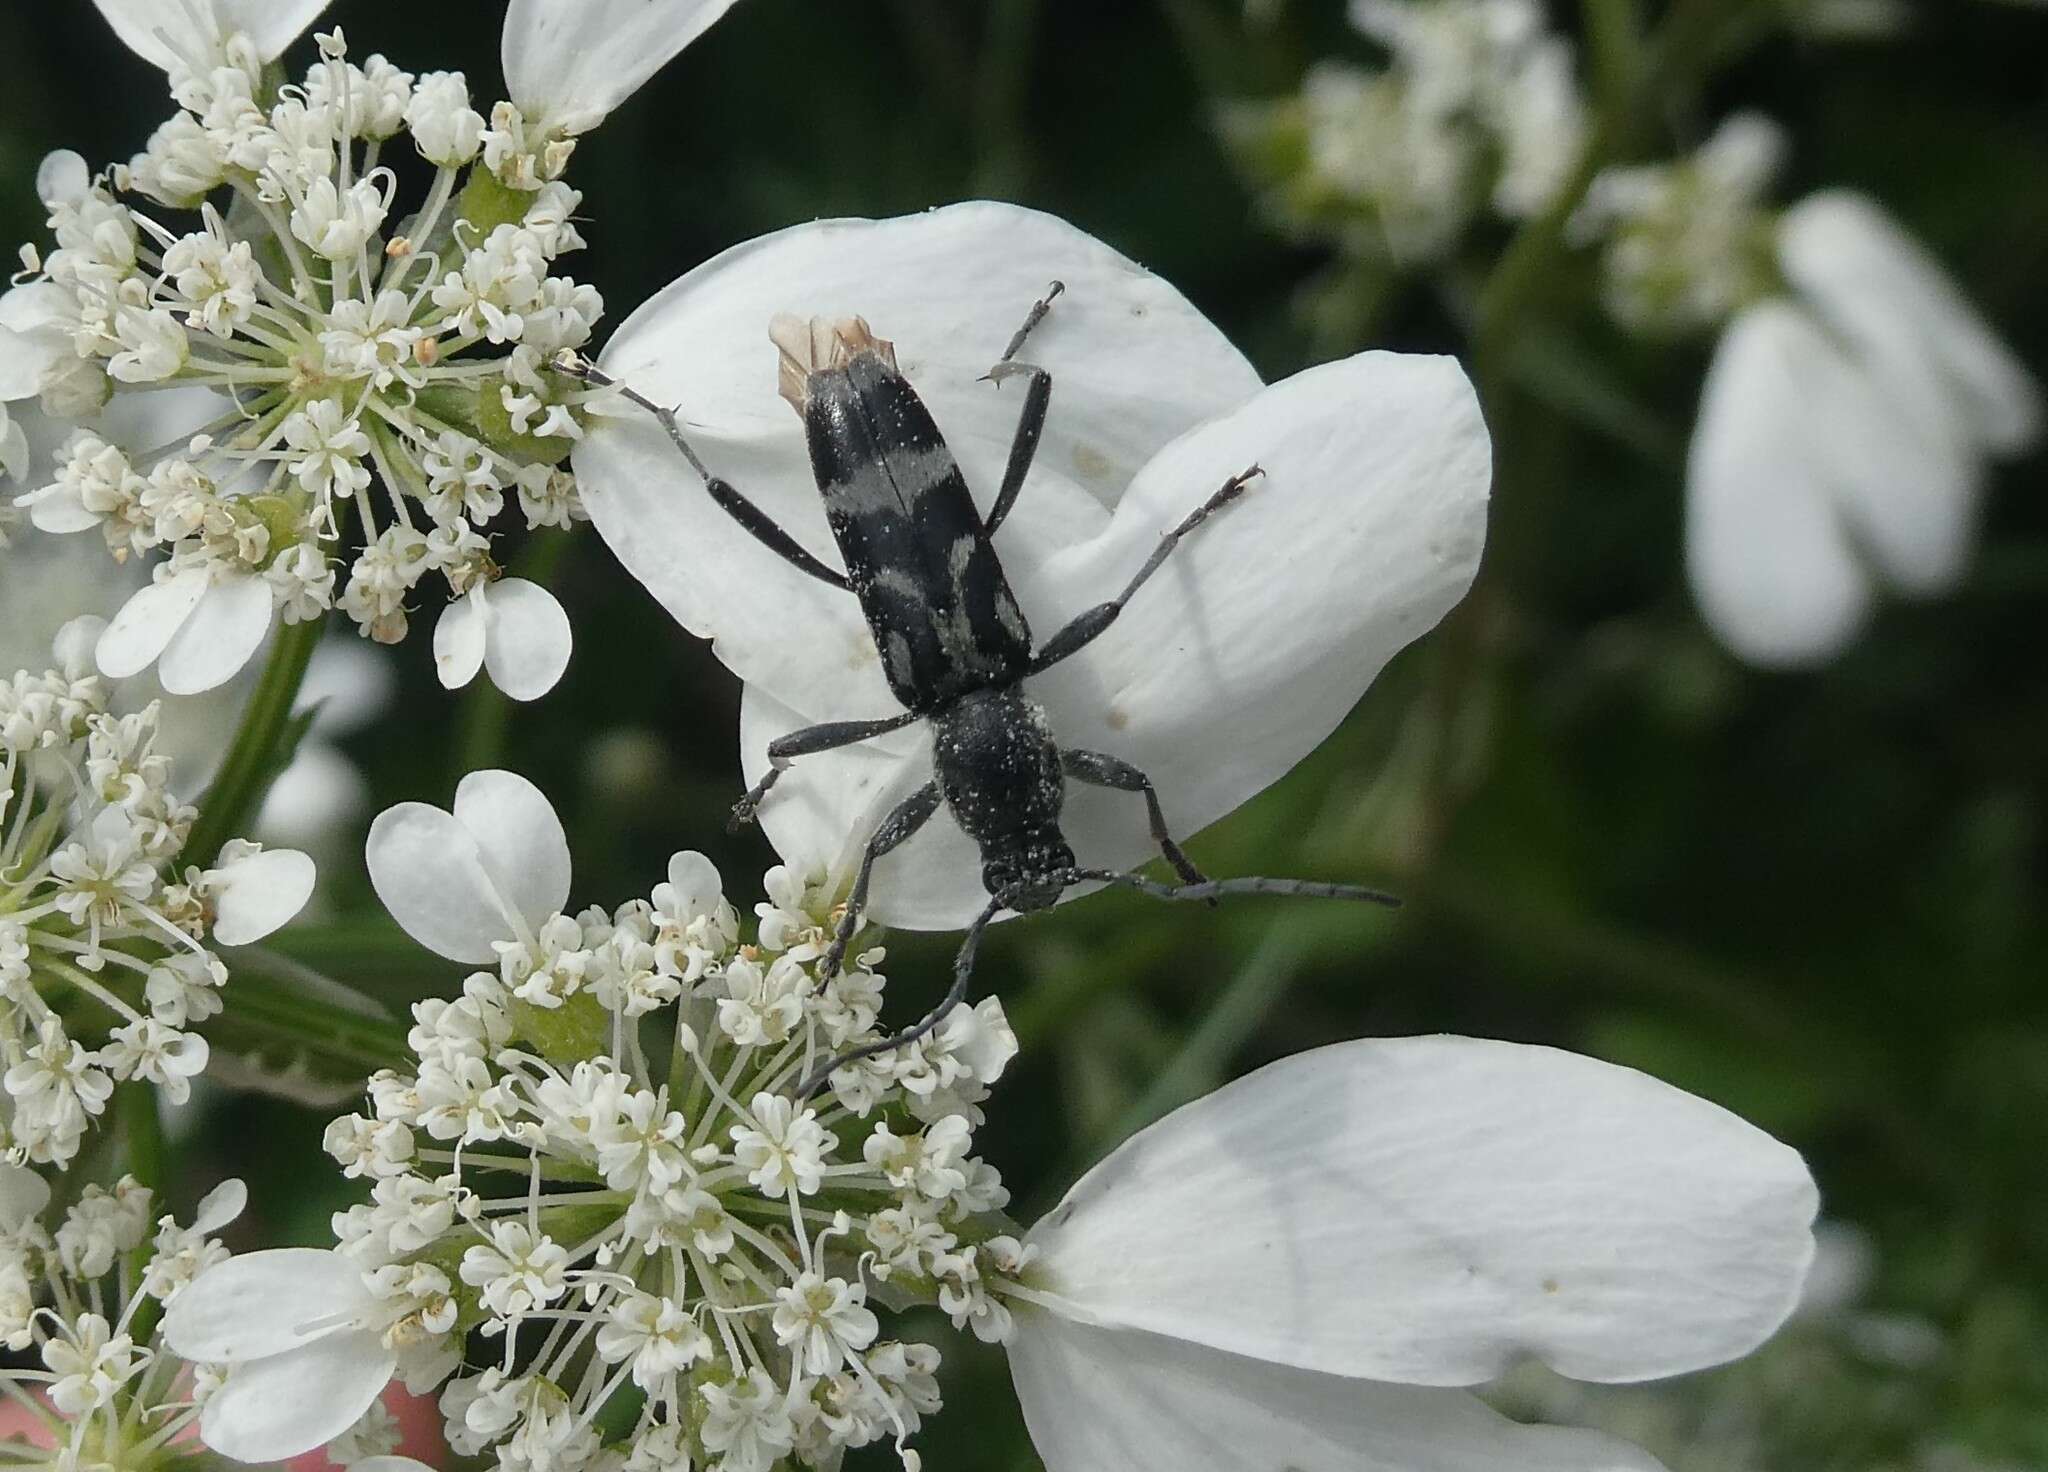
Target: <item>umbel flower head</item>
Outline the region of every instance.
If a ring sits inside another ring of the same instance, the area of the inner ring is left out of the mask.
[[[412,1068],[370,1080],[370,1112],[335,1121],[326,1144],[348,1174],[371,1182],[371,1200],[336,1217],[337,1253],[284,1250],[241,1257],[169,1316],[166,1333],[183,1354],[229,1367],[201,1426],[209,1446],[249,1461],[306,1451],[348,1427],[396,1372],[417,1392],[440,1384],[451,1444],[464,1455],[493,1450],[504,1468],[593,1466],[607,1447],[642,1468],[706,1465],[761,1472],[780,1458],[829,1469],[845,1448],[888,1439],[901,1448],[937,1404],[935,1348],[884,1334],[877,1306],[930,1302],[987,1337],[1002,1334],[1010,1317],[993,1289],[1022,1254],[1000,1213],[1008,1192],[972,1149],[982,1101],[1016,1049],[998,1003],[958,1008],[929,1039],[840,1073],[815,1105],[791,1097],[796,1081],[825,1056],[872,1037],[882,997],[881,950],[865,950],[826,983],[817,978],[829,923],[775,874],[749,941],[708,860],[684,852],[646,899],[566,914],[570,856],[546,799],[510,772],[466,777],[451,812],[411,803],[381,815],[369,839],[370,872],[396,919],[433,951],[475,965],[458,999],[416,1005]]]
[[[434,634],[438,669],[451,687],[485,669],[507,694],[530,700],[554,685],[570,657],[571,631],[559,603],[533,583],[502,576],[488,533],[516,510],[528,528],[568,528],[582,513],[563,460],[581,422],[541,363],[586,341],[603,308],[597,291],[558,271],[558,259],[584,245],[574,220],[580,197],[562,178],[577,138],[725,10],[728,0],[578,5],[569,0],[512,0],[503,48],[512,100],[479,112],[461,73],[409,73],[377,54],[358,65],[338,29],[320,38],[320,57],[295,84],[279,85],[270,65],[322,5],[99,0],[120,36],[166,70],[177,110],[130,163],[95,173],[75,153],[52,154],[37,176],[55,248],[24,247],[25,279],[0,300],[0,399],[36,398],[59,420],[92,420],[111,394],[203,385],[208,407],[163,442],[123,446],[83,423],[60,450],[49,478],[19,499],[45,532],[100,532],[114,557],[160,553],[153,580],[113,620],[97,652],[103,669],[122,676],[157,662],[166,688],[179,694],[220,685],[251,657],[276,619],[300,623],[339,608],[370,638],[399,640],[427,578],[449,595]],[[399,148],[431,170],[425,197],[409,208],[398,197]]]
[[[1061,220],[1012,206],[977,201],[891,221],[821,221],[743,244],[687,274],[638,311],[603,352],[603,370],[680,411],[697,452],[820,557],[836,561],[801,429],[777,396],[777,354],[766,333],[777,312],[836,318],[858,313],[888,338],[985,512],[1001,483],[1021,400],[983,377],[1027,307],[1055,279],[1066,288],[1028,342],[1029,357],[1052,375],[1051,405],[1030,476],[995,542],[1029,625],[1046,632],[1115,593],[1201,498],[1252,463],[1264,470],[1257,488],[1186,542],[1100,638],[1027,685],[1062,745],[1111,753],[1151,776],[1173,832],[1192,834],[1279,778],[1334,730],[1392,655],[1433,626],[1471,584],[1483,545],[1491,449],[1470,382],[1452,359],[1368,352],[1265,386],[1243,356],[1169,284]],[[753,540],[704,494],[645,415],[596,419],[574,457],[594,524],[623,564],[744,680],[740,754],[749,781],[766,771],[768,741],[810,723],[901,716],[856,598],[796,571]],[[931,775],[924,736],[915,730],[796,761],[760,811],[766,832],[792,870],[836,894],[882,816]],[[986,903],[973,843],[944,813],[875,868],[874,918],[917,929],[964,927]],[[1060,821],[1084,864],[1127,868],[1156,853],[1143,805],[1127,794],[1075,786]]]
[[[1763,201],[1782,149],[1781,135],[1766,119],[1738,114],[1688,161],[1612,171],[1596,181],[1578,225],[1584,235],[1605,233],[1608,305],[1623,323],[1645,330],[1721,328],[1702,398],[1687,471],[1686,566],[1703,615],[1718,637],[1746,661],[1773,668],[1815,664],[1842,650],[1867,620],[1881,589],[1925,597],[1951,588],[1969,563],[1988,463],[2036,444],[2044,421],[2040,389],[1926,249],[1908,237],[1874,200],[1845,190],[1820,191],[1776,214]]]
[[[1016,1048],[996,1003],[958,1008],[931,1038],[839,1073],[817,1106],[791,1096],[812,1057],[870,1037],[883,990],[874,949],[826,982],[817,977],[829,919],[775,873],[750,942],[706,860],[681,853],[647,900],[565,915],[569,860],[558,823],[537,792],[506,772],[466,778],[452,813],[412,804],[383,815],[371,834],[371,869],[400,923],[443,955],[495,963],[467,978],[460,999],[417,1004],[413,1068],[371,1080],[371,1111],[334,1122],[327,1146],[372,1199],[336,1217],[340,1250],[258,1252],[218,1269],[170,1310],[165,1337],[181,1355],[224,1368],[201,1425],[209,1446],[250,1461],[302,1452],[351,1425],[395,1372],[422,1393],[437,1383],[452,1446],[507,1469],[836,1467],[846,1448],[907,1440],[940,1406],[937,1347],[891,1336],[882,1314],[922,1302],[1008,1350],[1027,1422],[1051,1472],[1225,1472],[1280,1450],[1291,1465],[1649,1470],[1655,1463],[1608,1438],[1508,1423],[1465,1392],[1525,1354],[1589,1381],[1675,1374],[1747,1352],[1791,1311],[1811,1253],[1815,1190],[1797,1155],[1722,1111],[1631,1071],[1544,1049],[1443,1038],[1338,1045],[1277,1064],[1167,1118],[1113,1153],[1026,1235],[1002,1214],[1008,1193],[972,1147],[989,1093]]]
[[[1353,26],[1385,48],[1388,65],[1374,71],[1334,60],[1313,67],[1294,97],[1230,106],[1221,116],[1224,134],[1262,189],[1262,206],[1280,227],[1308,239],[1329,242],[1359,261],[1402,267],[1424,265],[1453,253],[1476,218],[1487,209],[1510,220],[1539,214],[1563,185],[1576,159],[1586,124],[1569,40],[1550,29],[1542,0],[1351,0]]]
[[[171,1466],[218,1377],[175,1356],[153,1334],[159,1315],[204,1274],[229,1258],[215,1235],[240,1215],[248,1196],[241,1180],[229,1180],[204,1197],[189,1225],[156,1213],[152,1191],[127,1176],[111,1189],[85,1184],[59,1216],[49,1211],[51,1188],[41,1176],[21,1166],[0,1163],[0,1344],[15,1355],[33,1354],[34,1366],[8,1369],[6,1386],[40,1423],[40,1435],[7,1441],[9,1464],[59,1468]]]
[[[180,1102],[209,1057],[207,1043],[194,1029],[221,1009],[228,968],[213,948],[255,942],[292,919],[310,897],[316,873],[306,854],[233,840],[203,866],[180,862],[195,813],[171,789],[171,763],[155,747],[160,707],[116,715],[109,682],[93,672],[89,652],[102,632],[102,620],[86,618],[68,623],[57,639],[54,669],[16,672],[0,684],[0,1067],[0,1149],[11,1159],[66,1164],[121,1080],[147,1080]]]

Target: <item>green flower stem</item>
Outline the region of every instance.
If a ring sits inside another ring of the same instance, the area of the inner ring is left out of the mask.
[[[219,771],[199,803],[200,811],[181,854],[182,863],[203,868],[211,865],[225,842],[241,834],[278,771],[279,742],[289,720],[307,666],[324,628],[323,619],[282,625]]]
[[[117,1084],[112,1104],[123,1170],[155,1194],[154,1214],[170,1209],[164,1199],[164,1187],[167,1176],[164,1139],[156,1085],[146,1080],[136,1079]],[[153,1331],[160,1306],[153,1300],[138,1304],[127,1330],[137,1343],[145,1343]],[[129,1252],[123,1275],[131,1283],[138,1283],[154,1249],[147,1234],[142,1243]]]
[[[1482,367],[1482,390],[1495,391],[1504,380],[1502,368],[1513,347],[1515,330],[1552,280],[1566,245],[1565,229],[1596,176],[1620,153],[1645,115],[1691,85],[1710,66],[1727,59],[1732,42],[1760,37],[1764,28],[1754,22],[1765,0],[1677,0],[1635,62],[1608,78],[1600,90],[1596,114],[1571,175],[1542,214],[1524,226],[1496,264],[1480,292],[1474,336]],[[1616,46],[1612,38],[1621,27],[1610,2],[1587,0],[1589,32],[1627,56],[1637,54]]]

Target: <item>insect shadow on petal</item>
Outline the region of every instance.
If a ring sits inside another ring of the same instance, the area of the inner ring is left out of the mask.
[[[557,369],[619,393],[654,416],[715,501],[745,529],[797,570],[857,596],[901,715],[803,726],[769,743],[770,768],[733,808],[734,824],[750,821],[794,760],[929,721],[935,775],[896,805],[867,840],[849,895],[818,973],[822,982],[835,975],[864,914],[875,862],[913,837],[944,806],[980,849],[987,902],[967,928],[948,992],[935,1009],[901,1032],[839,1054],[800,1082],[798,1097],[809,1097],[840,1067],[917,1041],[965,997],[982,934],[999,913],[1047,909],[1075,884],[1094,882],[1129,888],[1163,900],[1210,902],[1235,894],[1280,894],[1396,904],[1394,897],[1361,886],[1267,877],[1210,880],[1197,869],[1170,832],[1154,785],[1144,772],[1113,754],[1061,747],[1025,682],[1075,654],[1101,635],[1187,536],[1245,494],[1263,474],[1256,463],[1233,475],[1170,529],[1116,597],[1086,609],[1037,646],[992,542],[1022,491],[1049,413],[1052,374],[1016,356],[1064,289],[1056,281],[1032,307],[985,378],[1026,380],[1024,401],[996,499],[984,519],[931,415],[897,365],[894,348],[861,318],[775,316],[768,333],[779,353],[779,391],[803,420],[812,469],[846,572],[822,563],[741,492],[709,469],[682,432],[676,415],[572,353],[556,361]],[[1068,779],[1142,796],[1157,849],[1182,881],[1178,885],[1079,864],[1059,825]]]

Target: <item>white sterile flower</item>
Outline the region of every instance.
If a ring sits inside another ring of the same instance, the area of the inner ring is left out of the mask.
[[[467,964],[496,964],[504,946],[537,948],[542,927],[567,903],[571,873],[567,839],[551,804],[529,781],[508,771],[471,772],[459,783],[452,813],[421,803],[405,803],[386,810],[371,824],[365,855],[373,887],[389,912],[414,939],[437,954]]]
[[[226,1366],[226,1380],[205,1402],[199,1433],[210,1448],[241,1461],[268,1462],[317,1446],[353,1425],[398,1371],[402,1354],[432,1337],[419,1321],[432,1304],[404,1287],[379,1295],[355,1263],[339,1252],[287,1247],[247,1254],[218,1265],[176,1297],[164,1317],[162,1337],[173,1350],[188,1360]],[[431,1382],[445,1372],[445,1360],[429,1359]]]
[[[945,1073],[959,1097],[978,1096],[1009,1061],[996,1004],[948,1019],[949,1055],[937,1062],[919,1047],[868,1060],[815,1102],[793,1098],[793,1087],[836,1049],[877,1040],[828,1007],[817,953],[771,952],[747,937],[708,860],[678,853],[650,899],[561,914],[570,879],[560,826],[539,796],[506,773],[467,778],[451,815],[415,805],[385,814],[371,831],[370,870],[401,924],[440,953],[498,965],[466,977],[459,998],[415,1005],[411,1071],[372,1076],[367,1111],[333,1123],[325,1144],[370,1197],[334,1218],[335,1232],[369,1296],[297,1332],[364,1336],[417,1358],[416,1391],[453,1369],[464,1336],[479,1332],[495,1363],[457,1373],[439,1397],[452,1448],[512,1467],[623,1465],[836,1469],[846,1450],[889,1437],[914,1468],[908,1440],[938,1403],[933,1348],[884,1339],[868,1276],[890,1281],[889,1308],[920,1301],[992,1330],[1009,1322],[1001,1292],[1026,1256],[1007,1236],[1000,1177],[972,1153],[974,1118],[921,1103],[911,1080]],[[269,1455],[291,1455],[358,1413],[399,1360],[378,1359],[331,1391],[307,1373],[297,1432],[262,1443]],[[769,984],[777,989],[774,1027],[719,1025],[716,1005]],[[238,1455],[239,1433],[232,1419],[210,1423],[208,1443]],[[230,1370],[227,1391],[253,1372],[271,1376],[267,1358]]]
[[[35,1162],[69,1163],[119,1080],[143,1080],[181,1101],[208,1060],[207,1044],[191,1029],[220,1011],[227,968],[215,950],[261,940],[297,915],[314,888],[314,863],[303,853],[230,840],[205,865],[183,851],[196,813],[173,790],[174,765],[160,746],[163,708],[157,701],[122,717],[109,712],[115,690],[93,667],[92,651],[103,639],[101,619],[86,617],[59,632],[51,669],[13,672],[0,681],[0,870],[8,879],[0,895],[0,1149]]]
[[[486,128],[460,73],[411,74],[380,55],[354,61],[339,30],[321,36],[318,60],[293,81],[269,65],[321,7],[299,0],[268,7],[246,0],[101,1],[120,36],[166,69],[174,112],[130,163],[96,171],[69,151],[49,155],[36,178],[55,248],[23,247],[27,271],[0,299],[0,405],[38,396],[44,413],[78,424],[50,479],[9,492],[0,538],[22,505],[43,531],[100,531],[113,555],[160,554],[160,584],[125,617],[110,662],[133,670],[166,652],[166,686],[184,692],[225,683],[255,650],[269,624],[266,598],[296,623],[339,610],[381,642],[404,636],[408,601],[427,572],[443,574],[454,601],[497,572],[486,533],[516,485],[526,524],[569,528],[581,513],[572,479],[557,467],[580,432],[585,394],[541,368],[548,355],[584,344],[604,311],[598,291],[554,271],[556,257],[585,243],[571,219],[582,197],[557,177],[572,145],[556,123],[500,103],[511,120],[489,166],[476,164]],[[611,106],[677,49],[725,7],[640,3],[592,9],[553,1],[514,6],[514,49],[572,26],[577,36],[527,78],[589,100],[577,68],[594,62]],[[174,398],[183,410],[139,443],[115,437],[97,419],[109,399]],[[409,139],[433,168],[417,208],[401,203],[390,153]],[[550,603],[542,659],[513,660],[526,699],[563,641]],[[24,473],[12,411],[0,407],[0,471]],[[447,478],[447,446],[467,446],[454,483]],[[460,556],[422,557],[428,547],[453,542]],[[631,76],[599,55],[611,44]]]
[[[1813,1251],[1814,1186],[1797,1154],[1716,1107],[1630,1070],[1547,1049],[1439,1036],[1335,1045],[1274,1064],[1184,1108],[1130,1140],[1093,1169],[1028,1236],[1031,1255],[999,1289],[1013,1310],[1012,1372],[1033,1439],[1050,1472],[1196,1472],[1256,1465],[1654,1470],[1652,1459],[1604,1435],[1508,1422],[1465,1391],[1530,1356],[1575,1379],[1622,1383],[1683,1373],[1748,1353],[1792,1313]]]
[[[1776,261],[1788,290],[1741,313],[1724,333],[1705,387],[1688,470],[1687,561],[1695,593],[1711,627],[1738,655],[1764,666],[1804,665],[1827,659],[1854,637],[1880,588],[1921,597],[1950,589],[1961,576],[1974,548],[1982,487],[1990,460],[2023,452],[2040,440],[2043,416],[2041,389],[1931,256],[1869,198],[1836,190],[1810,196],[1787,210],[1775,234]]]
[[[1055,279],[1066,286],[1025,353],[1054,376],[1052,405],[1031,475],[997,541],[1026,619],[1041,637],[1118,592],[1172,526],[1218,486],[1255,463],[1265,472],[1242,499],[1189,539],[1105,634],[1029,686],[1062,744],[1114,753],[1151,775],[1175,833],[1196,832],[1278,778],[1330,733],[1393,653],[1428,630],[1470,586],[1483,542],[1491,450],[1470,383],[1453,360],[1370,352],[1271,385],[1171,287],[1097,241],[1050,217],[1003,204],[969,203],[891,222],[838,221],[798,227],[734,249],[675,282],[616,334],[603,368],[659,402],[682,404],[696,450],[802,542],[835,561],[800,425],[776,399],[777,358],[766,331],[776,313],[862,315],[887,339],[984,507],[1000,484],[1022,396],[981,380],[1031,302]],[[797,572],[753,540],[699,490],[676,493],[676,453],[645,415],[594,418],[573,459],[593,522],[626,567],[745,680],[741,754],[749,780],[765,770],[767,741],[803,724],[901,715],[856,599]],[[884,811],[929,777],[929,755],[916,731],[797,761],[761,810],[767,833],[796,875],[841,875]],[[984,904],[979,857],[963,833],[943,816],[876,866],[875,919],[925,929],[963,926]],[[1141,801],[1075,786],[1061,821],[1083,862],[1125,868],[1155,853]]]
[[[434,632],[435,671],[444,688],[455,689],[468,684],[480,669],[488,670],[493,684],[515,700],[532,701],[553,688],[567,667],[574,643],[570,622],[559,602],[545,588],[524,579],[510,577],[478,582],[442,612]]]
[[[271,583],[262,569],[267,560],[260,548],[250,562],[215,565],[199,560],[158,564],[155,581],[130,597],[103,632],[95,654],[101,670],[114,679],[129,678],[154,664],[164,689],[173,694],[190,694],[215,688],[239,672],[262,645],[271,628],[274,606]]]
[[[9,1388],[39,1392],[41,1437],[29,1463],[57,1468],[141,1465],[184,1436],[199,1415],[194,1393],[204,1394],[205,1367],[183,1363],[150,1332],[157,1313],[228,1256],[214,1235],[240,1214],[248,1194],[239,1181],[226,1182],[204,1197],[189,1227],[166,1214],[152,1219],[152,1192],[127,1176],[108,1189],[88,1183],[52,1233],[40,1219],[50,1202],[50,1187],[32,1171],[0,1162],[0,1342],[17,1354],[34,1349],[40,1370],[18,1362],[7,1371]]]

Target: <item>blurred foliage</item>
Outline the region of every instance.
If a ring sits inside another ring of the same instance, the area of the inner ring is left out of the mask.
[[[1715,649],[1692,614],[1681,575],[1679,465],[1703,358],[1623,343],[1586,308],[1589,262],[1562,255],[1500,361],[1479,364],[1500,463],[1488,562],[1474,596],[1382,678],[1347,725],[1288,779],[1190,845],[1211,873],[1303,873],[1389,884],[1410,898],[1395,917],[1256,903],[1195,914],[1108,894],[996,933],[978,979],[1004,995],[1026,1049],[982,1138],[1030,1218],[1110,1143],[1176,1103],[1266,1059],[1345,1036],[1445,1030],[1565,1045],[1641,1067],[1733,1108],[1806,1151],[1834,1217],[1860,1225],[1875,1249],[1865,1305],[1924,1325],[1933,1350],[1905,1363],[1860,1349],[1845,1319],[1803,1323],[1757,1360],[1652,1405],[1590,1392],[1566,1413],[1643,1431],[1679,1470],[2048,1466],[2048,509],[2041,456],[2007,470],[1989,496],[1986,544],[1966,585],[1939,604],[1893,604],[1850,654],[1818,675],[1757,676]],[[1303,292],[1329,263],[1263,230],[1212,126],[1219,101],[1285,92],[1314,57],[1365,54],[1334,4],[953,0],[749,0],[577,151],[591,247],[575,270],[602,287],[615,321],[672,277],[734,241],[824,214],[884,215],[983,194],[1055,210],[1171,278],[1273,375],[1364,344],[1464,352],[1474,280],[1375,291],[1347,318]],[[1753,105],[1786,122],[1796,142],[1787,196],[1826,182],[1870,189],[1937,250],[2027,360],[2048,367],[2048,13],[2019,6],[1924,0],[1903,39],[1843,47],[1772,38],[1701,86],[1663,94],[1623,152],[1647,158],[1699,140],[1726,109]],[[344,743],[382,805],[446,798],[462,770],[502,762],[540,782],[570,821],[578,902],[641,893],[677,846],[708,851],[740,898],[773,855],[721,823],[736,790],[737,687],[703,645],[677,632],[592,535],[575,536],[546,576],[574,616],[579,649],[563,688],[516,713],[486,688],[443,693],[421,636],[397,651],[403,690],[390,715]],[[162,114],[160,81],[78,0],[11,29],[0,67],[0,234],[39,235],[31,178],[46,149],[125,159]],[[186,1199],[229,1171],[260,1180],[246,1240],[319,1242],[344,1191],[316,1151],[324,1111],[224,1096],[173,1141]],[[277,948],[393,1002],[451,986],[455,975],[396,936],[357,873],[332,874],[337,903]],[[925,1435],[927,1466],[998,1469],[1034,1466],[997,1357],[949,1335],[949,1410]],[[487,7],[344,4],[334,9],[359,46],[496,85],[496,29]],[[902,935],[891,941],[896,1014],[938,994],[952,939]]]

